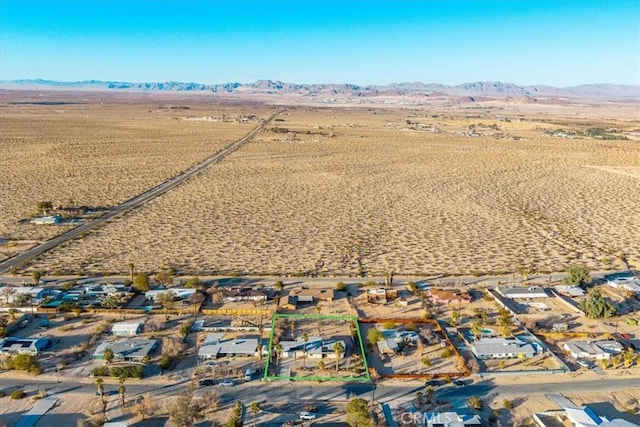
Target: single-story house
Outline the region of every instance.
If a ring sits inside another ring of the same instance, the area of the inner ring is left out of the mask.
[[[28,294],[31,300],[31,304],[36,305],[40,304],[48,297],[54,297],[60,294],[60,291],[51,288],[39,287],[41,286],[35,287],[4,286],[0,288],[0,300],[7,304],[12,304],[22,298],[21,295]]]
[[[318,358],[331,357],[335,358],[333,347],[336,342],[335,340],[329,340],[325,341],[320,337],[314,336],[316,337],[309,337],[306,343],[299,337],[294,341],[280,341],[279,343],[282,348],[281,357],[284,358],[295,358],[304,357],[305,351],[308,358]],[[343,348],[346,349],[346,344],[341,340],[337,342],[342,343]],[[341,358],[345,357],[343,352]]]
[[[534,286],[529,287],[498,287],[497,290],[500,294],[507,298],[514,299],[520,299],[543,298],[548,298],[549,296],[542,287]]]
[[[617,278],[608,279],[607,284],[612,287],[622,289],[632,293],[640,295],[640,279],[633,276],[622,276]]]
[[[241,302],[253,301],[257,302],[266,301],[268,297],[267,291],[259,290],[255,290],[251,288],[246,288],[234,287],[236,288],[222,289],[223,301],[224,303]]]
[[[104,360],[104,351],[109,347],[114,353],[114,360],[141,362],[144,357],[150,355],[155,349],[159,341],[151,339],[127,338],[114,341],[106,341],[101,343],[94,352],[92,358],[95,360]]]
[[[143,328],[143,322],[118,322],[113,324],[111,330],[111,334],[115,336],[124,336],[122,337],[131,336],[136,336],[142,332]]]
[[[27,354],[35,356],[49,345],[49,338],[28,338],[8,337],[0,340],[0,354]]]
[[[224,339],[225,333],[209,333],[205,339],[198,352],[199,359],[204,360],[227,356],[248,356],[246,357],[256,356],[258,346],[261,342],[256,338],[248,338]],[[263,345],[263,354],[265,350]]]
[[[565,296],[570,298],[581,297],[585,296],[586,294],[584,290],[578,286],[566,286],[557,286],[553,288],[556,293],[560,295]]]
[[[132,292],[132,287],[121,284],[108,284],[85,286],[85,295],[92,295],[105,297],[108,296],[114,296],[119,297],[124,296]]]
[[[41,225],[52,224],[57,224],[61,223],[63,219],[61,215],[55,214],[57,215],[38,217],[34,218],[32,222],[35,224]]]
[[[454,290],[442,289],[433,288],[428,290],[427,297],[434,302],[445,304],[463,304],[471,302],[472,299],[468,292],[464,291],[458,291]]]
[[[588,359],[592,360],[609,359],[612,354],[618,354],[622,352],[623,348],[622,344],[613,340],[608,341],[586,342],[587,341],[567,342],[563,344],[563,349],[569,353],[574,359]]]
[[[542,350],[538,345],[522,341],[518,339],[508,339],[500,337],[492,337],[490,338],[482,338],[470,344],[471,350],[478,359],[493,359],[516,358],[521,354],[529,358],[533,357]]]
[[[145,292],[145,298],[149,300],[155,301],[156,295],[167,292],[171,292],[174,296],[174,300],[185,300],[191,298],[191,296],[197,292],[197,289],[193,288],[171,288],[167,289],[156,289]]]

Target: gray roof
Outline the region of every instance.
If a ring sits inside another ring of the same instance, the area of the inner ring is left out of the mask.
[[[142,358],[150,353],[157,344],[157,340],[151,339],[128,338],[112,341],[106,341],[101,343],[96,349],[93,354],[93,357],[102,356],[105,350],[109,347],[114,353],[117,358]]]
[[[199,358],[207,358],[216,357],[219,355],[255,355],[259,342],[258,338],[242,338],[223,340],[224,333],[210,333],[207,337],[198,352]]]
[[[474,353],[479,357],[491,357],[495,355],[506,354],[517,354],[522,353],[528,356],[536,355],[536,349],[531,344],[515,339],[507,339],[500,337],[495,337],[493,338],[482,338],[479,340],[472,343],[471,346]]]

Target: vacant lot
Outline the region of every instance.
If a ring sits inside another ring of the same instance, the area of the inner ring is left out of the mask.
[[[321,274],[365,275],[390,271],[407,275],[494,274],[526,268],[540,272],[563,271],[571,262],[582,261],[597,269],[620,268],[622,254],[637,266],[640,262],[640,216],[630,214],[639,204],[640,143],[633,140],[605,140],[580,136],[594,127],[608,129],[611,136],[635,138],[630,131],[640,128],[638,120],[579,118],[566,106],[553,109],[554,115],[509,113],[509,108],[447,111],[297,108],[286,111],[251,143],[189,182],[122,219],[116,220],[80,240],[43,256],[33,267],[48,271],[70,268],[92,271],[124,271],[130,260],[141,270],[155,271],[169,266],[188,274]],[[168,120],[176,112],[136,110],[130,114],[153,117],[152,123],[162,123],[167,149],[147,168],[157,174],[156,165],[176,167],[183,154],[168,162],[167,155],[186,139],[184,126],[196,126],[199,136],[210,123]],[[46,193],[24,196],[25,214]],[[137,163],[130,173],[138,191],[144,187]],[[199,145],[179,150],[186,156],[196,156]],[[123,155],[113,152],[102,157],[120,162]],[[601,109],[602,118],[614,112]],[[57,192],[63,183],[54,183]]]
[[[188,99],[174,99],[175,105],[153,97],[131,101],[114,99],[100,100],[79,98],[70,96],[47,103],[40,99],[35,101],[8,94],[0,104],[0,144],[2,148],[0,159],[0,195],[2,214],[0,218],[0,235],[7,239],[45,239],[64,231],[64,227],[22,225],[17,222],[35,213],[37,201],[48,200],[55,206],[113,206],[164,181],[216,152],[222,147],[246,134],[259,123],[255,120],[242,121],[242,117],[260,114],[259,109],[203,105]]]

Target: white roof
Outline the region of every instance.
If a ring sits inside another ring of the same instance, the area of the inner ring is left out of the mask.
[[[572,407],[564,408],[567,417],[571,422],[573,426],[578,427],[595,427],[601,425],[604,420],[597,416],[597,415],[588,405],[583,407]]]
[[[141,327],[142,323],[140,322],[117,322],[112,325],[111,332],[135,332]]]
[[[547,298],[548,296],[542,287],[532,286],[528,287],[498,287],[497,289],[499,293],[508,298]]]

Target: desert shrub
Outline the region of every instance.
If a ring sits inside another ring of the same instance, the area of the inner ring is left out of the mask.
[[[35,374],[40,374],[41,370],[38,364],[36,357],[31,355],[25,354],[19,354],[10,359],[10,368],[16,370],[20,370]]]
[[[346,291],[347,289],[347,285],[343,282],[338,282],[336,285],[336,290],[341,291]]]
[[[135,378],[143,378],[143,370],[144,370],[143,366],[137,365],[129,365],[131,366],[126,366],[112,367],[110,370],[110,376],[114,377]]]
[[[159,367],[163,370],[167,370],[171,366],[173,359],[171,356],[167,355],[163,355],[159,361],[158,363]]]
[[[448,358],[452,356],[453,354],[452,350],[449,348],[445,348],[441,353],[441,357],[444,358]]]
[[[12,400],[16,400],[24,398],[26,395],[26,394],[22,389],[18,389],[11,392],[10,397]]]
[[[2,390],[0,390],[0,398],[4,397],[6,396],[6,392]]]

